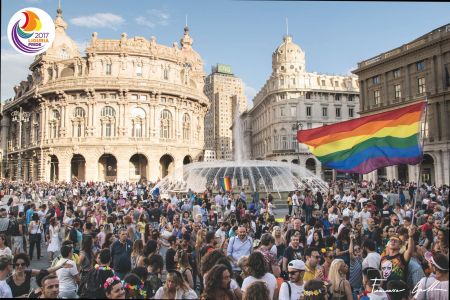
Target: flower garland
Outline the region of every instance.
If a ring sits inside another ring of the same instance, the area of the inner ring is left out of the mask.
[[[303,294],[306,296],[317,296],[323,292],[320,290],[316,290],[308,291],[304,290]]]
[[[138,287],[138,285],[132,285],[129,283],[122,283],[124,284],[124,288],[130,290],[139,291],[139,294],[145,298],[146,298],[147,293],[144,289],[144,282],[141,281],[141,283]]]
[[[114,276],[107,279],[106,280],[104,284],[105,291],[109,287],[116,281],[121,282],[120,278],[118,276],[114,275]]]
[[[97,264],[94,266],[95,270],[103,270],[107,271],[112,270],[109,266],[100,266]]]

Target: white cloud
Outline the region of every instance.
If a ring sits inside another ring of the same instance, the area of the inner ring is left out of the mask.
[[[170,19],[170,15],[167,11],[163,10],[155,9],[149,9],[151,10],[147,10],[145,15],[136,17],[135,21],[136,21],[137,24],[148,27],[149,28],[154,28],[157,26],[165,26],[169,24]]]
[[[33,56],[27,56],[19,53],[12,49],[2,49],[1,58],[1,96],[3,101],[14,96],[15,95],[13,87],[18,84],[22,81],[27,79],[28,74],[30,74],[29,65],[33,62],[34,58]]]
[[[71,19],[70,22],[75,25],[83,27],[94,28],[111,28],[115,30],[126,21],[121,16],[110,13],[95,13],[97,14],[86,16],[81,16]]]
[[[257,90],[254,88],[250,86],[248,86],[244,81],[244,86],[245,94],[247,98],[247,103],[248,109],[252,108],[253,106],[253,99],[256,95],[257,94]]]

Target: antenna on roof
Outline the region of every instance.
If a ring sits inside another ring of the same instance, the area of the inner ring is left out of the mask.
[[[188,16],[186,13],[185,18],[185,27],[188,27]]]
[[[61,9],[61,0],[59,0],[58,3],[58,9],[62,10]]]
[[[289,30],[288,19],[286,16],[286,34],[288,37],[289,34]]]

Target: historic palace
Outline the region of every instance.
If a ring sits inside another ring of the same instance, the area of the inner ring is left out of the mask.
[[[186,26],[179,46],[175,41],[171,47],[158,44],[153,36],[150,40],[139,37],[129,38],[124,32],[119,40],[102,39],[94,32],[83,58],[75,43],[66,33],[67,24],[62,17],[62,10],[58,9],[55,21],[56,35],[54,43],[48,51],[38,56],[30,66],[31,75],[15,87],[15,97],[5,102],[2,108],[1,136],[2,154],[2,177],[29,181],[40,180],[53,181],[70,180],[117,181],[146,179],[153,181],[192,161],[202,160],[204,145],[204,118],[208,108],[208,100],[203,91],[205,76],[201,56],[192,49],[193,41]]]

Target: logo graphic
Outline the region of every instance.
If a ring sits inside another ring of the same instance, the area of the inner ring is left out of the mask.
[[[51,17],[43,10],[36,8],[25,8],[15,13],[9,21],[8,30],[8,38],[14,49],[23,54],[28,55],[37,55],[47,50],[52,45],[55,35],[55,26]]]

